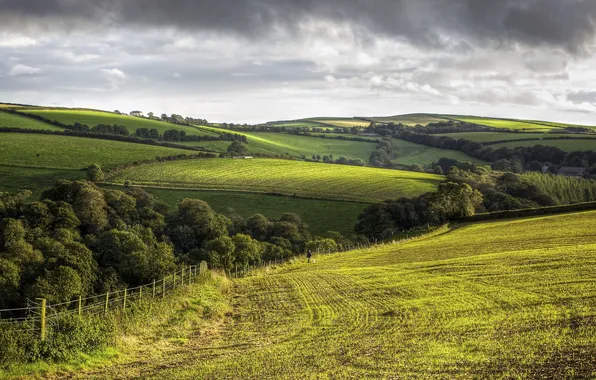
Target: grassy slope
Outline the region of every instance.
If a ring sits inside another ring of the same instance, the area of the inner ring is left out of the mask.
[[[193,127],[178,125],[159,121],[136,117],[115,114],[107,112],[95,111],[84,111],[64,109],[65,110],[36,110],[28,109],[23,112],[42,116],[51,120],[56,120],[66,124],[71,125],[77,122],[93,127],[99,124],[121,125],[126,126],[132,135],[139,128],[157,129],[161,135],[166,131],[174,129],[184,131],[189,135],[201,135],[200,129]]]
[[[456,139],[466,139],[482,143],[487,142],[502,140],[510,140],[519,139],[536,138],[538,139],[549,136],[562,136],[558,134],[538,133],[527,132],[523,133],[492,132],[464,132],[460,133],[451,133],[437,134],[437,136],[443,136],[450,137]]]
[[[269,192],[301,196],[369,202],[376,202],[403,196],[413,196],[434,190],[443,177],[429,174],[379,169],[283,160],[261,159],[242,160],[236,159],[205,159],[151,164],[124,171],[109,180],[121,183],[130,178],[134,184],[207,190],[220,190],[254,192]]]
[[[393,122],[397,124],[400,123],[407,125],[413,126],[418,124],[422,125],[426,125],[430,123],[434,123],[442,121],[446,121],[446,119],[430,114],[403,114],[405,115],[400,115],[384,117],[372,117],[369,119],[382,123],[389,123]]]
[[[30,200],[38,200],[43,190],[47,189],[53,186],[57,179],[62,179],[73,180],[86,179],[87,175],[85,171],[77,170],[67,170],[53,169],[33,168],[6,166],[0,164],[0,192],[9,192],[13,193],[23,189],[27,189],[33,192],[32,196]]]
[[[448,117],[454,120],[456,120],[483,125],[491,127],[500,128],[507,128],[517,130],[547,131],[555,129],[556,130],[560,128],[555,126],[549,125],[535,124],[531,122],[519,120],[509,120],[493,118],[483,117],[461,116],[449,115]]]
[[[568,152],[575,151],[581,151],[596,150],[596,139],[576,139],[572,140],[550,140],[528,141],[522,141],[510,142],[499,144],[491,145],[495,149],[506,146],[512,148],[520,146],[532,146],[536,145],[553,146],[557,147],[563,150]]]
[[[204,200],[217,212],[227,214],[231,212],[237,213],[246,219],[259,212],[269,218],[278,219],[283,213],[290,212],[298,214],[309,226],[309,230],[314,234],[322,234],[330,230],[335,230],[347,236],[352,235],[357,218],[367,205],[359,203],[306,199],[258,194],[225,192],[191,191],[146,188],[145,190],[166,201],[173,210],[177,203],[185,198],[192,198]]]
[[[251,153],[258,153],[280,155],[287,155],[297,157],[303,154],[310,158],[313,154],[322,156],[331,154],[336,158],[343,156],[351,158],[359,158],[368,163],[369,156],[375,148],[375,144],[365,142],[341,140],[330,137],[325,139],[314,137],[300,136],[271,132],[240,132],[232,131],[236,133],[247,136],[248,142],[248,148]],[[210,142],[202,142],[198,143],[185,143],[194,146],[209,146],[223,148],[223,146],[214,145]],[[232,132],[224,129],[209,127],[202,127],[203,130],[218,132]],[[229,143],[225,146],[227,150]]]
[[[428,165],[439,160],[441,158],[451,158],[462,162],[467,161],[483,164],[485,161],[469,156],[462,152],[453,150],[441,149],[397,139],[392,139],[394,158],[393,156],[392,162],[405,165],[419,164]]]
[[[0,127],[8,127],[28,129],[47,130],[51,130],[60,131],[64,130],[63,128],[49,124],[36,120],[26,117],[5,112],[0,112]]]
[[[304,119],[311,121],[335,127],[346,127],[348,128],[356,126],[357,127],[368,127],[371,123],[364,120],[352,118],[345,118],[323,117],[319,117],[315,118]]]
[[[232,295],[233,311],[217,332],[197,333],[195,338],[172,355],[156,360],[141,359],[136,363],[109,368],[91,375],[124,378],[301,378],[595,378],[596,348],[596,234],[591,226],[596,222],[596,211],[537,218],[490,222],[464,226],[452,232],[407,243],[316,258],[316,264],[299,263],[265,274],[237,280]]]
[[[42,168],[77,169],[84,168],[95,162],[105,168],[139,160],[154,158],[158,155],[163,156],[194,153],[192,151],[163,147],[106,140],[94,139],[66,136],[60,136],[8,133],[0,135],[0,164]]]

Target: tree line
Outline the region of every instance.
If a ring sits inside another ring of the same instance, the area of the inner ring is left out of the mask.
[[[150,282],[169,273],[180,263],[193,264],[205,260],[213,267],[229,269],[301,253],[308,247],[334,247],[351,242],[340,234],[332,232],[325,236],[313,238],[306,225],[297,214],[284,214],[278,219],[271,219],[257,213],[246,220],[236,214],[226,216],[214,212],[207,203],[197,199],[183,199],[173,213],[163,201],[138,188],[129,188],[124,191],[103,189],[90,182],[61,180],[52,188],[44,192],[39,201],[27,203],[30,191],[22,191],[15,194],[0,194],[0,308],[21,307],[27,298],[44,297],[51,303],[66,302],[75,297],[93,295]],[[101,175],[95,170],[92,175]]]

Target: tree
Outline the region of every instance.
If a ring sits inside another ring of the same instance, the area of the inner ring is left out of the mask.
[[[46,270],[42,276],[38,277],[28,291],[29,298],[43,298],[47,299],[48,303],[60,303],[73,300],[75,297],[83,294],[83,288],[80,276],[75,270],[69,267],[61,266],[56,269],[51,271]]]
[[[248,151],[247,147],[242,143],[241,142],[236,140],[231,143],[227,150],[228,153],[236,154],[241,155],[247,153]]]
[[[336,243],[333,239],[329,238],[325,238],[317,237],[316,239],[311,241],[307,243],[306,248],[315,252],[319,251],[326,252],[330,251],[332,252],[336,251],[338,247]]]
[[[217,268],[220,268],[228,270],[232,269],[235,261],[234,254],[235,248],[236,248],[231,238],[227,236],[221,236],[206,243],[206,250],[208,253],[211,264]]]
[[[246,266],[251,263],[255,263],[261,260],[262,248],[258,241],[252,239],[250,236],[242,234],[238,234],[234,236],[233,235],[232,240],[235,246],[234,254],[235,256],[235,260],[238,264],[242,266]]]
[[[98,164],[93,164],[88,167],[87,172],[89,180],[93,182],[102,182],[105,178],[105,176],[101,168]]]

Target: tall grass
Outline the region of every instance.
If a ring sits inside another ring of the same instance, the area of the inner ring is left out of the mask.
[[[549,195],[559,204],[569,204],[596,201],[596,181],[579,178],[558,176],[556,175],[536,173],[527,173],[521,175],[522,181],[536,186],[543,192]]]

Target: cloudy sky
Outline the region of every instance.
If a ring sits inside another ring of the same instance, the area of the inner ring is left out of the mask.
[[[0,101],[34,104],[177,113],[217,121],[254,122],[315,116],[376,116],[418,112],[466,114],[545,119],[596,125],[596,1],[592,0],[0,0]]]

